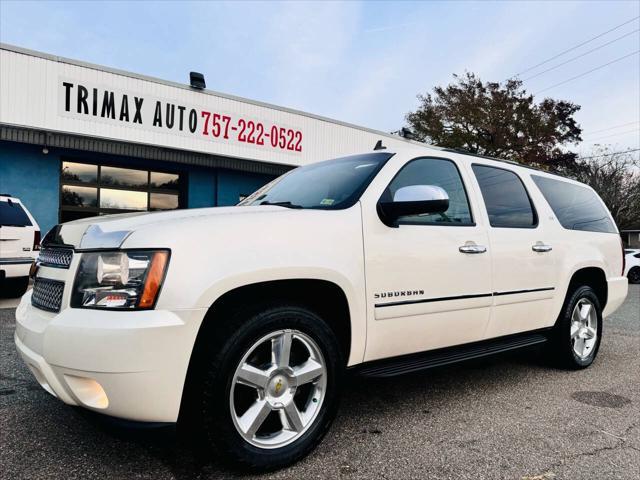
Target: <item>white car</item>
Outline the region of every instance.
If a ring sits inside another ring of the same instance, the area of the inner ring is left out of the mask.
[[[636,284],[640,283],[640,249],[625,249],[625,270],[624,275],[629,279],[629,283]]]
[[[43,388],[64,402],[125,419],[149,422],[182,422],[200,430],[211,451],[247,469],[274,469],[298,460],[318,444],[336,414],[342,380],[347,369],[369,376],[390,376],[528,346],[547,344],[549,355],[569,369],[585,368],[594,361],[602,338],[603,318],[619,308],[627,293],[620,236],[606,207],[591,187],[516,164],[413,144],[393,152],[384,149],[297,168],[243,200],[239,206],[154,213],[128,214],[80,220],[57,226],[44,237],[33,290],[24,296],[18,308],[15,341],[18,351]]]
[[[37,223],[28,210],[19,199],[6,194],[0,194],[0,297],[19,297],[26,292],[29,282],[29,272],[40,245],[40,229]]]

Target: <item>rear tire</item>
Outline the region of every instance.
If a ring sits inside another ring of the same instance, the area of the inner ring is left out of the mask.
[[[627,275],[628,281],[632,284],[636,284],[640,283],[640,267],[635,267],[631,268]]]
[[[8,298],[15,298],[20,297],[27,291],[29,284],[29,276],[23,277],[17,277],[5,278],[3,282],[0,284],[2,287],[2,292],[1,296]]]
[[[582,369],[591,365],[597,356],[602,336],[602,311],[598,297],[590,286],[583,285],[576,288],[568,294],[557,322],[551,335],[549,347],[551,356],[557,366],[569,369]]]
[[[207,353],[201,358],[200,373],[190,377],[192,421],[196,420],[208,451],[218,453],[222,460],[244,470],[260,471],[275,470],[296,462],[315,448],[329,428],[337,412],[344,361],[340,346],[331,328],[315,313],[303,307],[291,305],[271,305],[251,311],[238,312],[226,318],[210,319],[218,323],[212,335],[207,335]]]

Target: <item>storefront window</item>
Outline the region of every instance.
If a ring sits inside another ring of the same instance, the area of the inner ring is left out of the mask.
[[[135,170],[103,166],[101,168],[100,181],[102,185],[107,185],[125,187],[147,188],[149,181],[147,171]]]
[[[180,207],[180,175],[173,173],[160,172],[63,161],[61,175],[60,217],[62,222],[99,215],[136,211],[176,209]]]
[[[179,176],[175,174],[163,173],[155,172],[151,172],[151,188],[157,188],[176,189],[178,188]]]
[[[144,192],[121,190],[102,188],[100,192],[100,208],[107,209],[136,210],[147,210],[147,193]]]
[[[178,208],[178,195],[169,194],[151,193],[150,200],[150,210],[161,210],[174,209]]]
[[[62,188],[62,205],[80,207],[97,207],[97,189],[95,188],[72,186],[64,185]]]
[[[96,183],[97,179],[98,165],[93,165],[69,162],[64,162],[61,176],[63,181],[67,180],[70,181],[88,183]]]

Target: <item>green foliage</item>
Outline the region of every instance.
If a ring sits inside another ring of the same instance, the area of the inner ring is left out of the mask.
[[[566,145],[581,141],[581,129],[572,117],[581,107],[570,102],[546,98],[539,103],[522,87],[522,81],[514,79],[507,80],[504,84],[488,82],[484,84],[474,73],[467,73],[461,77],[454,75],[455,82],[445,87],[434,87],[433,93],[418,97],[422,103],[415,112],[407,114],[406,119],[418,139],[443,147],[463,149],[476,154],[487,155],[533,165],[552,170],[575,163],[576,154],[565,150]]]

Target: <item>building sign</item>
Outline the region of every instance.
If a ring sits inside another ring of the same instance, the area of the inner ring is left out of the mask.
[[[206,107],[189,105],[182,102],[159,98],[144,94],[91,84],[86,81],[81,81],[58,77],[58,113],[62,116],[145,130],[164,134],[179,135],[209,141],[293,154],[303,154],[303,132],[299,129],[287,125],[219,110],[215,111]]]

